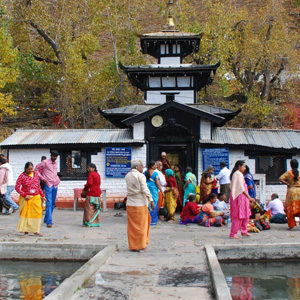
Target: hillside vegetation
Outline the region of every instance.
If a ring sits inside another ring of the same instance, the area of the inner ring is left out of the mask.
[[[105,109],[132,104],[142,103],[142,93],[131,86],[118,66],[119,62],[128,65],[154,63],[153,58],[141,55],[138,34],[162,30],[165,23],[166,1],[160,0],[63,0],[59,1],[49,0],[0,0],[0,119],[2,128],[31,127],[94,128],[111,126],[97,113],[97,108]],[[201,63],[212,63],[221,62],[214,83],[199,93],[199,102],[236,109],[242,107],[242,113],[229,125],[243,127],[300,127],[299,114],[299,27],[299,0],[289,1],[253,0],[249,1],[235,0],[214,1],[194,0],[177,0],[173,9],[178,30],[203,33],[200,52],[186,58],[186,62]]]

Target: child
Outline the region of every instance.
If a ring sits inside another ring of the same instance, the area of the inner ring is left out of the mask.
[[[213,193],[208,196],[208,197],[205,201],[200,214],[200,225],[203,226],[207,227],[214,226],[218,227],[223,226],[223,220],[222,216],[224,215],[224,212],[218,212],[214,211],[214,209],[213,205],[216,201],[217,199],[217,195]]]

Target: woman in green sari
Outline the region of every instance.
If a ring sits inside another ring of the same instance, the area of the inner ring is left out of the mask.
[[[183,207],[187,201],[187,198],[190,193],[195,194],[196,194],[196,189],[197,181],[196,176],[192,173],[192,169],[191,167],[187,167],[186,170],[185,181],[184,192],[184,196]]]

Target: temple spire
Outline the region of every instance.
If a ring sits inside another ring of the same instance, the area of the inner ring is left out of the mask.
[[[167,23],[165,27],[166,30],[176,30],[175,27],[174,19],[173,14],[173,9],[174,1],[172,0],[168,0],[166,8],[167,12],[166,10],[167,16]]]

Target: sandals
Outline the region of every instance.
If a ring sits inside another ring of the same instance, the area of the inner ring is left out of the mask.
[[[34,235],[42,237],[43,235],[41,233],[37,232],[35,233],[34,234]]]

